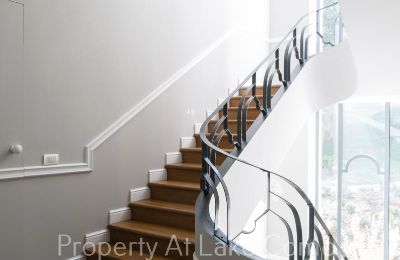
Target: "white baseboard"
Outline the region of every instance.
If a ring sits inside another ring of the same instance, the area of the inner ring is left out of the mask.
[[[111,210],[109,212],[109,224],[111,224],[119,222],[126,221],[131,219],[131,209],[128,207],[124,207],[122,208]]]
[[[191,148],[196,147],[196,141],[194,137],[183,137],[181,138],[180,147],[183,148]]]
[[[86,257],[83,255],[80,255],[66,259],[67,260],[86,260]]]
[[[97,245],[98,244],[101,242],[109,242],[110,238],[110,233],[108,229],[103,229],[105,230],[102,230],[86,234],[85,237],[85,242]]]
[[[150,188],[146,186],[146,187],[139,188],[135,189],[131,189],[130,192],[130,202],[133,202],[141,200],[149,199],[150,197]]]
[[[200,128],[201,130],[202,123],[195,123],[194,126],[194,132],[195,134],[199,134],[200,132]]]
[[[160,181],[167,180],[167,170],[165,169],[157,169],[153,170],[150,170],[148,173],[148,181],[149,183],[154,182]]]
[[[170,164],[181,163],[182,161],[182,154],[179,152],[172,152],[170,153],[166,153],[165,160],[165,164]]]

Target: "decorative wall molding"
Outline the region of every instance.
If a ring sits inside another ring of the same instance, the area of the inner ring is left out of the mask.
[[[145,98],[133,107],[126,113],[105,130],[102,132],[88,144],[85,146],[84,157],[84,163],[63,164],[51,166],[28,166],[24,167],[0,169],[0,180],[4,180],[24,178],[77,173],[89,173],[93,171],[93,154],[96,149],[117,132],[144,109],[154,101],[187,73],[219,47],[226,41],[236,32],[244,29],[238,26],[228,31],[205,49],[198,55],[191,60],[168,79],[145,97]]]
[[[68,174],[90,172],[93,170],[93,154],[94,150],[87,146],[86,145],[84,155],[85,153],[84,163],[80,163],[64,164],[48,166],[31,166],[14,168],[0,169],[0,180],[6,180],[13,179],[34,177],[54,175]]]

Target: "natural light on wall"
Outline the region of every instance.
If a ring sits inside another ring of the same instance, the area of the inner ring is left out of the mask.
[[[319,210],[331,230],[342,244],[350,259],[375,259],[396,260],[400,259],[400,103],[370,102],[346,102],[324,109],[319,112],[321,122],[319,165],[320,182],[318,186]]]

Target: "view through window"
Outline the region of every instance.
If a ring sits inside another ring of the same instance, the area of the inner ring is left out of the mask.
[[[329,228],[341,243],[350,259],[375,259],[400,260],[400,104],[370,103],[345,103],[324,109],[320,112],[321,122],[321,148],[320,161],[321,169],[320,176],[321,180],[319,194],[319,209]],[[389,198],[385,201],[385,194]]]

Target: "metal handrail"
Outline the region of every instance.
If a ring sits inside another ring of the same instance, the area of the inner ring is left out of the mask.
[[[263,120],[266,119],[271,109],[271,88],[274,77],[278,74],[278,79],[286,89],[292,80],[291,76],[292,72],[290,64],[293,52],[298,61],[300,68],[308,61],[308,42],[311,34],[304,39],[305,27],[301,32],[300,52],[297,46],[297,28],[302,21],[310,15],[338,5],[336,2],[302,16],[288,33],[278,44],[275,49],[258,64],[253,70],[228,96],[209,116],[202,125],[200,131],[200,136],[202,143],[202,158],[203,168],[202,189],[206,194],[211,190],[215,194],[216,206],[216,218],[214,222],[214,235],[218,228],[216,222],[218,222],[219,198],[216,189],[217,183],[221,183],[224,191],[227,205],[227,231],[225,243],[229,244],[229,215],[230,199],[228,189],[215,163],[216,154],[218,153],[236,161],[260,170],[261,171],[268,174],[269,183],[272,175],[282,180],[294,188],[307,205],[309,209],[309,238],[305,249],[306,255],[304,259],[308,259],[312,245],[322,251],[323,242],[314,240],[314,232],[317,232],[317,239],[320,240],[321,232],[315,224],[314,219],[318,222],[329,238],[329,247],[330,259],[337,258],[333,251],[332,245],[336,246],[337,253],[347,259],[347,256],[336,241],[321,217],[304,191],[296,184],[289,179],[277,173],[270,171],[240,158],[219,148],[218,144],[224,135],[227,134],[231,143],[235,145],[238,153],[243,149],[247,141],[246,116],[247,110],[251,102],[256,101],[256,107],[263,115]],[[231,99],[251,79],[253,84],[246,89],[244,94],[239,104],[237,118],[237,138],[236,143],[228,126],[228,105]],[[256,74],[260,68],[265,65],[269,66],[264,76],[263,97],[263,107],[260,106],[260,102],[256,96]],[[298,227],[299,221],[297,212],[293,205],[283,198],[272,192],[269,184],[268,191],[268,196],[272,194],[281,199],[292,211],[296,221],[296,233],[301,232],[301,226]],[[284,77],[280,71],[279,56],[279,51],[282,45],[286,42],[284,60]],[[207,137],[207,128],[211,120],[218,115],[222,111],[224,116],[221,116],[210,133],[210,141]],[[284,223],[288,223],[282,217],[270,208],[270,202],[268,202],[268,208],[255,222],[267,213],[271,213],[277,216]],[[324,36],[317,30],[317,41],[321,40],[325,44],[332,47],[336,44],[325,40]],[[284,224],[288,230],[289,239],[293,240],[293,235],[290,226]],[[251,95],[246,103],[245,100],[251,89]],[[272,57],[276,58],[268,65],[267,63]],[[223,129],[219,134],[218,131],[223,125]],[[299,257],[299,247],[297,251]]]
[[[208,124],[228,103],[238,90],[242,88],[252,77],[269,59],[275,55],[275,51],[279,48],[292,33],[292,32],[301,22],[305,18],[314,13],[316,13],[334,6],[338,5],[338,1],[334,3],[314,11],[302,16],[295,25],[276,46],[272,52],[264,58],[240,84],[228,95],[225,99],[207,118],[202,125],[200,129],[200,137],[202,141],[210,148],[225,156],[253,167],[263,170],[257,166],[246,161],[242,160],[235,156],[230,154],[219,148],[210,142],[206,136],[206,131]]]

